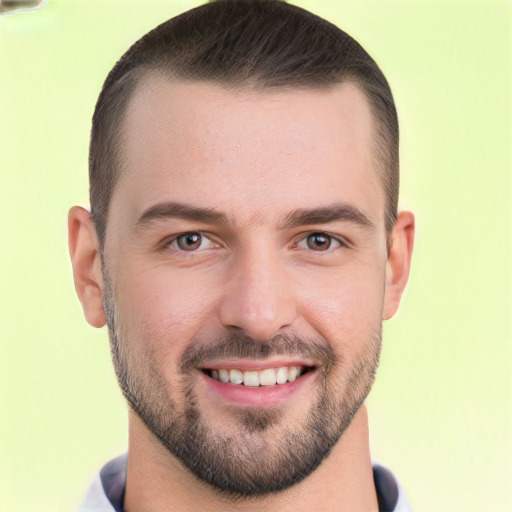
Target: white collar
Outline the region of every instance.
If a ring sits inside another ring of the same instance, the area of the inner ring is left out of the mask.
[[[123,504],[126,475],[127,453],[108,462],[95,477],[88,490],[82,503],[76,512],[123,512],[122,504]],[[413,512],[402,488],[390,470],[378,464],[373,463],[373,475],[379,503],[379,512]]]

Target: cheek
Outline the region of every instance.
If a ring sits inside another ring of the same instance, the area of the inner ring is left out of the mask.
[[[373,341],[376,334],[380,329],[382,307],[384,292],[384,266],[354,266],[340,271],[331,275],[328,280],[316,280],[316,288],[304,286],[304,292],[301,297],[301,315],[314,330],[327,340],[333,349],[347,361],[355,360]]]
[[[217,315],[218,298],[227,284],[218,268],[198,273],[160,266],[141,265],[120,269],[118,275],[123,275],[123,280],[115,284],[120,320],[124,334],[123,341],[131,346],[131,350],[136,354],[151,352],[168,366],[176,363],[183,352],[195,338],[218,334],[221,325]],[[320,335],[347,361],[355,360],[365,349],[380,326],[382,302],[384,290],[384,266],[374,256],[371,261],[357,260],[338,268],[326,268],[294,269],[289,276],[293,283],[289,290],[297,307],[296,333],[307,335]]]
[[[209,295],[205,289],[187,275],[186,277],[178,272],[165,271],[157,267],[137,273],[124,273],[131,276],[117,286],[118,306],[123,329],[126,334],[125,338],[135,352],[146,350],[154,353],[168,364],[175,363],[183,351],[202,328],[204,318],[208,315]]]

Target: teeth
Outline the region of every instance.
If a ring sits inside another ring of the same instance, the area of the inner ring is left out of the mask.
[[[302,367],[281,367],[276,369],[272,368],[256,371],[247,371],[243,372],[237,369],[225,369],[211,370],[210,374],[213,379],[224,383],[228,383],[253,387],[279,385],[294,381],[304,373],[306,369]]]
[[[219,379],[221,382],[226,383],[230,381],[229,373],[228,371],[224,369],[219,369],[221,370],[218,370]]]
[[[236,369],[231,369],[229,373],[230,381],[233,384],[241,384],[243,381],[243,373],[240,371]]]
[[[286,367],[282,367],[277,370],[276,376],[276,380],[277,384],[283,384],[287,382],[288,378],[288,368]]]
[[[247,372],[243,372],[243,382],[245,386],[258,387],[260,384],[259,376],[257,371],[245,371]]]
[[[272,369],[267,369],[262,371],[261,371],[259,375],[259,381],[260,385],[265,386],[275,385],[276,383],[276,375],[274,370]]]

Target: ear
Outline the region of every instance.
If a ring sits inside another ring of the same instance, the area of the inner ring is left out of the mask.
[[[69,211],[68,218],[68,240],[75,288],[83,309],[85,317],[89,324],[95,327],[101,327],[106,324],[102,295],[102,277],[99,244],[95,228],[90,213],[84,208],[76,206]]]
[[[415,223],[413,214],[409,212],[400,212],[398,216],[391,234],[390,246],[386,266],[386,285],[382,315],[384,320],[391,318],[396,312],[399,306],[400,300],[408,280],[412,253],[414,243]]]

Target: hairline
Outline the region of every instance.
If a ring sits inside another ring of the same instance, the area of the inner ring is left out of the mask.
[[[140,65],[132,69],[116,81],[111,88],[112,91],[127,84],[129,89],[117,113],[116,119],[110,128],[114,130],[114,135],[112,143],[110,163],[113,178],[111,182],[112,188],[109,194],[109,200],[103,215],[104,220],[103,233],[98,233],[100,247],[104,247],[108,223],[108,219],[113,196],[121,176],[126,170],[126,163],[123,159],[122,148],[123,137],[126,132],[125,120],[132,101],[137,93],[153,80],[162,78],[169,81],[184,84],[209,84],[220,87],[229,92],[251,92],[260,93],[284,91],[290,92],[309,91],[328,91],[348,85],[354,85],[364,96],[368,104],[372,118],[372,144],[373,150],[372,161],[384,195],[384,217],[386,233],[389,237],[392,225],[388,222],[389,196],[387,189],[389,178],[385,174],[391,165],[390,144],[385,135],[386,127],[385,122],[380,118],[370,95],[359,77],[348,74],[331,83],[309,84],[283,84],[275,85],[267,84],[254,77],[245,78],[240,80],[231,80],[190,78],[161,65]],[[93,221],[95,216],[93,211]]]

